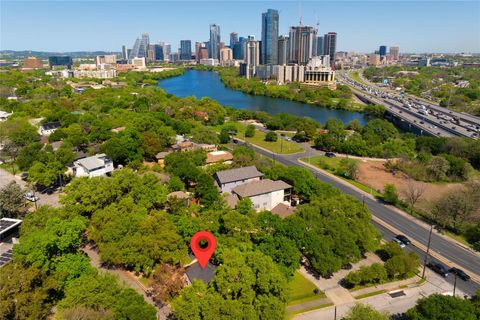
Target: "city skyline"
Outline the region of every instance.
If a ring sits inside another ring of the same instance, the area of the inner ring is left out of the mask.
[[[296,2],[185,2],[178,3],[157,2],[134,3],[138,7],[148,8],[141,17],[131,15],[131,2],[56,2],[55,8],[47,11],[43,2],[30,2],[28,11],[24,10],[26,2],[2,2],[0,49],[5,50],[72,51],[85,51],[102,50],[119,52],[122,45],[132,46],[133,41],[143,32],[149,32],[151,44],[161,41],[170,43],[174,53],[180,46],[180,40],[202,41],[209,41],[209,24],[220,25],[222,43],[229,44],[229,33],[236,32],[240,38],[255,34],[256,39],[261,39],[262,13],[272,8],[279,11],[279,35],[288,34],[289,27],[298,25],[301,10],[303,25],[318,26],[318,35],[334,31],[339,35],[337,51],[375,52],[379,45],[399,46],[403,52],[419,53],[424,52],[480,52],[480,33],[480,27],[477,22],[480,6],[479,2],[425,2],[409,1],[404,3],[392,2],[308,2],[300,4]],[[88,14],[89,20],[71,19],[72,12],[79,16]],[[106,17],[102,9],[107,7],[110,11]],[[180,15],[184,18],[181,25],[176,18]],[[30,26],[35,24],[36,32],[32,34]],[[134,23],[122,24],[127,18]],[[55,13],[55,19],[44,19]],[[26,19],[31,22],[27,25],[21,23]],[[55,30],[55,25],[66,26]],[[93,3],[98,10],[91,11]],[[175,28],[169,28],[175,22]]]

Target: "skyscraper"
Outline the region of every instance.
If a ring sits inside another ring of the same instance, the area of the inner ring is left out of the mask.
[[[288,37],[284,36],[280,36],[278,40],[278,62],[276,62],[280,65],[284,65],[287,64],[288,60]]]
[[[391,46],[389,52],[392,56],[395,61],[399,59],[399,47],[397,46]]]
[[[260,63],[260,46],[259,41],[256,41],[253,36],[249,36],[249,38],[246,44],[245,61],[248,66],[258,66]]]
[[[279,19],[279,15],[277,10],[272,9],[268,9],[266,13],[262,13],[262,26],[261,49],[261,53],[262,55],[261,60],[263,64],[272,64],[274,65],[278,63],[278,41]]]
[[[164,55],[163,46],[159,44],[155,44],[154,46],[155,56],[155,60],[158,61],[164,61]]]
[[[191,50],[191,41],[189,40],[181,40],[180,43],[180,60],[190,60],[192,51]]]
[[[387,46],[383,45],[382,44],[379,48],[379,53],[381,57],[384,57],[386,55],[387,51]]]
[[[236,43],[238,43],[239,39],[238,41],[238,33],[234,32],[231,32],[230,35],[230,43],[229,45],[232,50],[233,50],[234,47]]]
[[[319,36],[317,39],[317,54],[315,55],[319,56],[324,55],[324,38],[323,36]]]
[[[308,26],[291,26],[289,34],[289,63],[294,63],[304,65],[306,65],[311,58],[316,55],[317,45],[317,31],[315,28]]]
[[[324,35],[324,55],[329,55],[330,57],[330,64],[332,68],[335,64],[335,57],[337,38],[337,33],[335,32],[330,32]]]
[[[135,42],[131,52],[129,56],[129,60],[130,60],[136,57],[147,57],[147,53],[149,42],[150,44],[149,38],[149,34],[147,33],[143,33],[141,38],[137,38]]]
[[[220,26],[215,24],[211,24],[210,27],[210,38],[208,50],[209,50],[209,58],[219,59],[219,50],[220,50],[219,46],[221,41],[220,32]]]
[[[122,45],[122,60],[128,60],[128,51],[126,45]]]

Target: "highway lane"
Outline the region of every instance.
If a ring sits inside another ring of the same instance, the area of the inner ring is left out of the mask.
[[[342,183],[323,172],[315,170],[301,164],[298,159],[307,155],[306,153],[289,155],[283,155],[275,154],[252,145],[256,152],[275,160],[288,166],[301,166],[306,168],[310,171],[320,180],[330,184],[347,194],[354,196],[361,201],[363,200],[373,214],[388,224],[396,228],[409,238],[414,239],[427,247],[429,230],[423,226],[404,216],[396,212],[395,210],[384,205],[379,201],[364,197],[364,194],[358,191],[354,187]],[[463,268],[480,273],[480,257],[476,254],[458,245],[443,238],[436,233],[432,233],[431,246],[431,250],[456,263]],[[470,294],[474,294],[476,289],[480,287],[479,284],[473,282],[465,283],[462,281],[457,281],[457,285]],[[394,234],[381,228],[380,230],[387,238],[393,238]],[[417,248],[419,252],[423,255],[422,251]]]

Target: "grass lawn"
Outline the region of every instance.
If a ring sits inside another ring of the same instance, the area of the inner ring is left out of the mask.
[[[376,291],[360,295],[354,298],[357,300],[373,296],[385,293],[387,291],[383,290],[380,290]]]
[[[303,309],[293,312],[287,312],[285,316],[285,318],[286,320],[291,319],[296,315],[300,313],[302,313],[310,311],[324,308],[329,307],[335,305],[332,303],[326,303],[328,304],[324,304]]]
[[[365,83],[361,78],[362,77],[360,77],[358,72],[351,72],[350,75],[351,78],[358,82],[362,84],[366,84]]]
[[[336,175],[335,172],[339,165],[342,157],[329,158],[325,156],[314,156],[312,157],[308,157],[300,158],[300,160],[304,162],[309,163],[316,167],[324,170],[328,172]],[[347,182],[366,192],[371,194],[376,197],[382,197],[382,194],[378,192],[374,189],[357,181],[346,178],[338,175],[336,176]],[[361,160],[351,159],[357,162]]]
[[[247,142],[263,148],[275,153],[282,154],[290,154],[294,153],[303,152],[304,150],[302,147],[295,143],[283,140],[279,137],[276,142],[269,142],[264,140],[266,134],[259,130],[255,130],[255,134],[254,137],[246,138],[244,136],[246,125],[241,123],[228,123],[221,126],[214,127],[219,133],[223,126],[228,125],[234,124],[238,130],[236,135],[239,139],[246,140]]]
[[[289,283],[290,293],[289,299],[287,302],[288,306],[321,299],[325,298],[325,293],[321,292],[315,296],[314,291],[317,287],[311,282],[297,271],[296,270],[293,280]]]

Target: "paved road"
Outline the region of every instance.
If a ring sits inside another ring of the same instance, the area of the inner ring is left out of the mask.
[[[330,184],[347,194],[351,195],[362,201],[368,206],[373,215],[399,230],[408,237],[416,240],[427,247],[429,233],[429,229],[422,223],[398,213],[395,209],[385,205],[379,201],[364,196],[362,192],[353,186],[345,184],[325,173],[319,170],[310,168],[298,162],[299,158],[311,155],[311,153],[299,153],[291,155],[285,155],[273,154],[270,152],[252,145],[256,152],[289,166],[303,166],[309,170],[320,180]],[[480,255],[465,248],[453,242],[448,240],[434,232],[431,241],[431,251],[436,252],[447,259],[456,263],[463,268],[480,273]],[[479,284],[472,281],[467,282],[457,281],[458,288],[472,296],[478,288],[480,288]],[[381,233],[385,239],[389,240],[396,236],[391,231],[380,225],[374,222],[374,224]],[[411,250],[416,251],[423,262],[424,257],[424,252],[418,248],[411,246]],[[446,280],[451,282],[453,287],[453,276]]]

